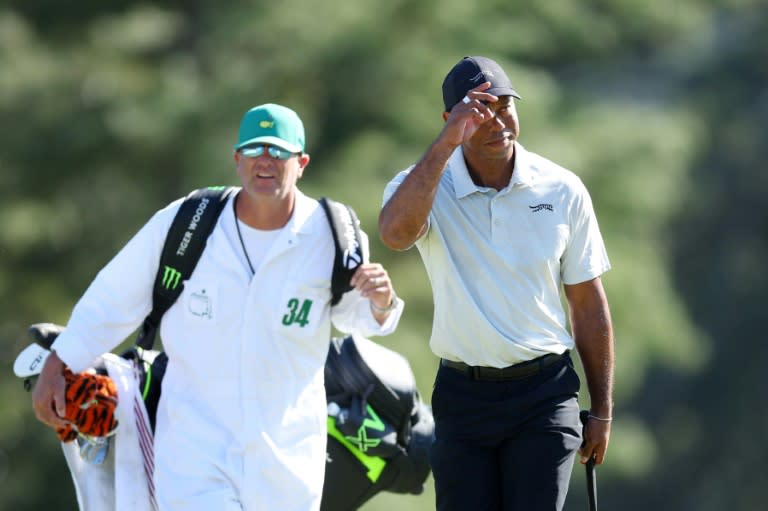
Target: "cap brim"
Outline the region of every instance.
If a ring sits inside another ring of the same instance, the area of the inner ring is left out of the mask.
[[[296,144],[291,144],[280,138],[272,136],[263,136],[247,140],[235,146],[235,150],[239,150],[247,146],[255,144],[269,144],[284,149],[293,153],[298,153],[303,152],[303,148]]]
[[[484,92],[498,96],[505,96],[507,95],[515,97],[517,99],[522,99],[520,95],[513,89],[508,87],[500,87],[496,88],[492,87],[482,92]]]

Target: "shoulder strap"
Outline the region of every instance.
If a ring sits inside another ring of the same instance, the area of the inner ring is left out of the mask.
[[[145,349],[152,349],[157,329],[164,314],[179,297],[183,289],[183,282],[190,277],[205,247],[208,237],[212,231],[223,208],[231,195],[235,192],[235,188],[222,186],[199,189],[191,192],[182,203],[168,231],[161,256],[153,290],[153,309],[145,319],[138,337],[136,344]]]
[[[364,262],[364,256],[359,221],[353,209],[348,205],[323,197],[319,201],[325,212],[332,231],[336,251],[331,282],[332,299],[331,304],[335,305],[340,301],[343,294],[352,289],[349,282],[356,269]]]

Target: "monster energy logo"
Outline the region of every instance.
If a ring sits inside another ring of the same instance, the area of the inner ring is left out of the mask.
[[[370,405],[367,405],[367,413],[373,418],[365,418],[357,432],[357,436],[346,436],[346,439],[359,448],[364,454],[370,448],[377,447],[381,442],[380,438],[368,438],[367,428],[381,432],[385,430],[385,424],[378,416]]]
[[[176,288],[180,283],[181,273],[177,270],[171,267],[166,265],[164,269],[162,281],[162,286],[168,290],[172,290]]]

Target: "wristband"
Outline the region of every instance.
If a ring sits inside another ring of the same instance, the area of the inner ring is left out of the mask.
[[[593,415],[590,413],[589,415],[588,413],[588,418],[594,419],[603,422],[610,422],[612,421],[612,417],[607,418],[603,418]]]

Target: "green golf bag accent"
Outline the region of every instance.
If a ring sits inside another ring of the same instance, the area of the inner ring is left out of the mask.
[[[434,425],[431,409],[421,400],[411,368],[406,359],[397,353],[360,336],[332,339],[325,367],[326,392],[329,409],[326,472],[321,511],[353,511],[382,491],[404,494],[421,494],[431,470],[428,455],[429,448],[433,441]]]

